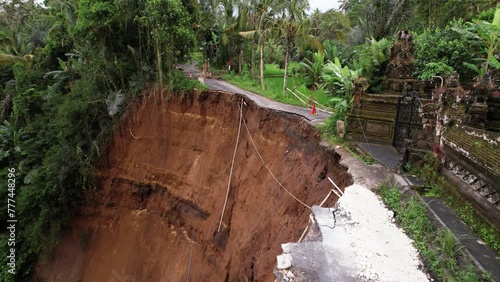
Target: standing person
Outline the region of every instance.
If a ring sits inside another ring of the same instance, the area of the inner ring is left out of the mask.
[[[232,61],[228,60],[228,71],[230,74],[231,70],[231,62]]]

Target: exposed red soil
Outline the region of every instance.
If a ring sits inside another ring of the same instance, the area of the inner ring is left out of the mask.
[[[189,260],[192,247],[192,260],[189,273],[191,281],[274,281],[273,270],[281,243],[298,240],[307,223],[310,211],[282,190],[266,170],[254,149],[243,126],[235,162],[230,192],[221,232],[217,232],[227,187],[232,157],[238,130],[240,96],[221,92],[206,92],[179,95],[166,102],[156,102],[152,95],[142,101],[129,106],[124,119],[116,129],[104,157],[97,167],[98,188],[79,210],[72,223],[71,229],[62,239],[52,261],[39,264],[37,275],[47,281],[185,281],[188,273]],[[269,168],[294,195],[309,205],[318,205],[332,187],[326,176],[331,177],[342,188],[353,182],[345,167],[339,164],[340,155],[319,145],[320,140],[317,130],[302,117],[261,108],[246,98],[243,113],[255,142]],[[326,203],[332,205],[337,199],[333,197]]]

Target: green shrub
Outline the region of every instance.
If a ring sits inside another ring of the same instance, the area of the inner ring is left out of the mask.
[[[449,230],[440,229],[436,238],[436,243],[438,246],[441,254],[440,258],[441,262],[445,264],[449,269],[454,269],[457,267],[457,263],[456,259],[463,247],[459,242],[455,240],[453,233]]]
[[[377,42],[373,37],[363,44],[356,47],[353,53],[354,62],[351,68],[356,69],[361,68],[361,75],[367,79],[369,83],[369,87],[368,91],[374,93],[381,93],[383,90],[382,83],[385,78],[385,75],[389,61],[391,42],[384,38],[378,41]]]
[[[449,66],[446,64],[442,62],[433,62],[426,64],[426,65],[422,71],[421,75],[418,78],[422,80],[431,80],[433,76],[447,76],[451,74],[454,70],[453,67]]]
[[[335,58],[334,61],[329,61],[324,65],[321,77],[323,81],[322,86],[325,89],[334,96],[344,97],[347,101],[351,101],[351,97],[354,91],[353,81],[359,77],[360,71],[359,69],[355,70],[350,69],[348,66],[342,66],[339,58]]]
[[[308,80],[307,86],[315,90],[319,86],[321,74],[323,69],[324,63],[324,54],[316,52],[312,54],[313,60],[309,60],[308,58],[304,58],[303,62],[300,63],[302,72],[304,73],[304,77]]]
[[[177,70],[173,70],[170,72],[170,76],[169,78],[172,82],[172,91],[175,92],[186,90],[196,89],[203,90],[207,90],[208,88],[209,87],[204,84],[200,83],[198,80],[192,79],[187,76],[182,72]]]
[[[427,65],[434,62],[433,67],[441,67],[444,71],[449,71],[448,65],[460,75],[460,81],[472,81],[477,74],[475,71],[464,65],[464,62],[472,62],[475,58],[476,54],[480,54],[480,48],[468,41],[459,33],[453,30],[455,28],[464,28],[465,26],[462,21],[454,21],[444,28],[426,29],[420,34],[416,36],[415,41],[416,46],[415,57],[415,71],[414,75],[418,77],[428,77],[431,69]]]
[[[448,230],[440,229],[436,229],[428,217],[427,208],[423,202],[415,196],[402,197],[397,188],[382,185],[378,191],[380,196],[388,208],[394,211],[396,220],[401,226],[410,238],[414,240],[414,245],[418,250],[422,256],[424,263],[432,274],[440,281],[481,281],[479,272],[471,263],[466,261],[464,266],[458,264],[457,257],[461,255],[462,245],[456,241],[452,233]],[[491,275],[485,274],[483,278],[487,281],[491,281]]]

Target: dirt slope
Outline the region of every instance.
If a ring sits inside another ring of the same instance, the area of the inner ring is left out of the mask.
[[[190,281],[274,281],[273,271],[276,255],[280,253],[280,243],[297,240],[307,223],[310,211],[288,195],[275,181],[262,164],[249,139],[243,126],[235,162],[230,193],[221,231],[217,232],[227,187],[231,161],[238,131],[239,112],[238,103],[246,98],[243,113],[255,143],[271,170],[294,195],[309,205],[319,204],[332,187],[326,177],[330,176],[343,188],[352,182],[346,167],[339,165],[339,155],[320,146],[318,132],[303,117],[260,108],[245,97],[222,92],[207,92],[178,95],[163,103],[155,100],[151,94],[141,102],[130,105],[124,119],[116,129],[108,148],[97,169],[98,187],[78,212],[69,231],[62,239],[52,261],[46,261],[39,264],[37,275],[45,281],[185,281],[189,271]],[[331,198],[328,203],[332,205],[337,199]]]

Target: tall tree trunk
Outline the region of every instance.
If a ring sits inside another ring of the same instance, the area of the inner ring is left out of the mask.
[[[284,82],[283,87],[283,96],[285,96],[287,84],[288,74],[288,63],[290,52],[290,46],[291,44],[289,39],[287,42],[285,58]]]
[[[263,44],[260,44],[260,81],[262,90],[265,90],[264,79],[264,48]]]
[[[242,73],[243,61],[243,47],[241,44],[240,46],[239,59],[238,70],[238,74],[241,74]]]
[[[162,62],[160,50],[161,49],[158,37],[157,39],[157,64],[159,76],[160,92],[160,94],[163,90],[163,77]]]
[[[251,65],[250,63],[251,73],[252,79],[255,79],[255,63],[254,65],[255,59],[255,53],[252,49],[251,54]],[[254,39],[252,39],[252,44],[255,44]]]

